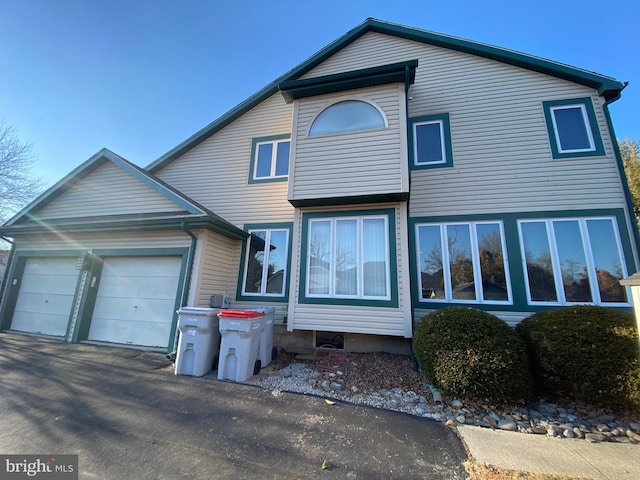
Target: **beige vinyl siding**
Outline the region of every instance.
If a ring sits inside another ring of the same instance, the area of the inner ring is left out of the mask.
[[[406,160],[405,107],[404,85],[396,85],[354,90],[337,95],[326,95],[300,100],[296,109],[293,163],[293,176],[290,180],[289,196],[292,200],[407,192],[408,180]],[[330,105],[345,100],[363,100],[374,104],[385,114],[388,124],[388,128],[313,137],[306,136],[310,125],[318,114]]]
[[[169,199],[116,165],[110,162],[106,162],[35,214],[42,219],[63,218],[72,218],[107,215],[167,212],[184,211],[178,205]]]
[[[240,228],[246,223],[262,223],[292,221],[294,209],[287,199],[287,181],[248,184],[252,138],[291,133],[292,104],[286,104],[279,92],[254,108],[174,161],[158,172],[157,176],[201,204]]]
[[[294,329],[352,333],[398,336],[405,336],[404,322],[401,313],[397,309],[375,308],[370,308],[351,306],[327,305],[301,305],[296,306],[294,318]]]
[[[427,216],[595,208],[622,208],[626,203],[600,97],[595,90],[560,79],[477,56],[376,33],[369,32],[304,76],[309,77],[415,59],[419,60],[415,83],[409,90],[409,117],[446,113],[450,115],[454,167],[411,171],[411,216]],[[553,160],[541,101],[575,98],[588,96],[592,99],[606,156]]]
[[[295,329],[400,336],[408,338],[412,336],[410,288],[407,231],[407,209],[405,203],[393,204],[357,205],[350,209],[361,211],[379,208],[395,208],[397,264],[398,294],[398,308],[330,305],[332,299],[327,299],[327,304],[302,304],[298,302],[301,285],[299,264],[306,260],[301,258],[301,230],[302,214],[306,212],[320,211],[325,212],[344,211],[344,208],[337,207],[318,209],[298,209],[297,220],[294,229],[294,251],[292,257],[292,277],[289,296],[288,317],[288,331]]]
[[[215,294],[224,294],[231,297],[235,291],[235,283],[232,291],[230,290],[229,279],[234,252],[236,245],[242,243],[238,240],[233,240],[218,234],[207,231],[197,231],[198,238],[188,302],[190,306],[208,307],[210,303],[210,297]]]
[[[71,250],[76,249],[80,250],[99,249],[135,249],[189,247],[192,239],[182,231],[174,232],[134,232],[73,234],[73,237],[50,236],[27,237],[21,238],[18,246],[20,250],[38,250],[42,251]]]

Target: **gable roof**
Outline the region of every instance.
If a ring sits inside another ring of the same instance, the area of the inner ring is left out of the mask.
[[[182,224],[197,225],[216,231],[232,238],[245,238],[248,234],[180,192],[145,170],[137,166],[111,151],[103,148],[47,190],[0,227],[0,234],[5,235],[17,232],[34,233],[39,231],[38,224],[44,223],[41,229],[48,229],[52,223],[71,231],[87,230],[92,228],[113,229],[130,228],[137,225],[139,229],[149,228],[176,226]],[[79,219],[66,219],[39,221],[37,211],[50,203],[76,185],[106,162],[111,162],[144,184],[176,204],[182,210],[165,214],[115,215],[106,217],[91,217]]]
[[[420,29],[369,18],[362,23],[322,49],[242,102],[202,129],[163,155],[145,168],[151,172],[156,172],[217,132],[263,101],[279,91],[282,83],[296,80],[339,51],[369,32],[375,32],[475,55],[556,77],[593,88],[608,101],[615,101],[627,84],[613,78],[553,61],[503,48]]]

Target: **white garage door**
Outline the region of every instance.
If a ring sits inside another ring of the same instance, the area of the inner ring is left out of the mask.
[[[33,257],[27,259],[13,316],[11,326],[12,330],[56,336],[62,336],[66,334],[79,272],[76,268],[77,257]]]
[[[93,314],[88,336],[89,340],[144,346],[167,347],[175,311],[175,305],[182,257],[166,256],[155,256],[151,257],[109,257],[105,258]]]

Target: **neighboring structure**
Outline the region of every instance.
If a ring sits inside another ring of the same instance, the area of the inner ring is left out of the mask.
[[[207,306],[215,293],[230,297],[232,307],[275,306],[280,329],[276,343],[312,345],[335,337],[347,350],[405,350],[415,322],[428,311],[454,304],[489,310],[512,324],[538,310],[583,302],[631,310],[630,292],[618,282],[638,269],[637,231],[607,105],[618,99],[625,84],[605,76],[515,52],[434,33],[369,19],[186,140],[143,170],[103,149],[3,226],[0,233],[15,240],[15,251],[0,314],[2,328],[51,335],[72,341],[89,340],[173,349],[177,310],[181,305]]]

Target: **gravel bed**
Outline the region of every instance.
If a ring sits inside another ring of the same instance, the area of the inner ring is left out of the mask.
[[[624,443],[640,443],[640,411],[615,413],[569,402],[553,403],[541,399],[526,405],[491,406],[444,397],[415,372],[411,357],[381,353],[354,354],[335,351],[319,357],[313,361],[299,361],[291,354],[282,353],[274,362],[263,370],[255,382],[260,387],[270,390],[275,395],[285,392],[308,394],[374,407],[398,411],[443,422],[452,427],[463,424],[534,434],[542,434],[562,438],[581,438],[593,442],[610,441]]]

